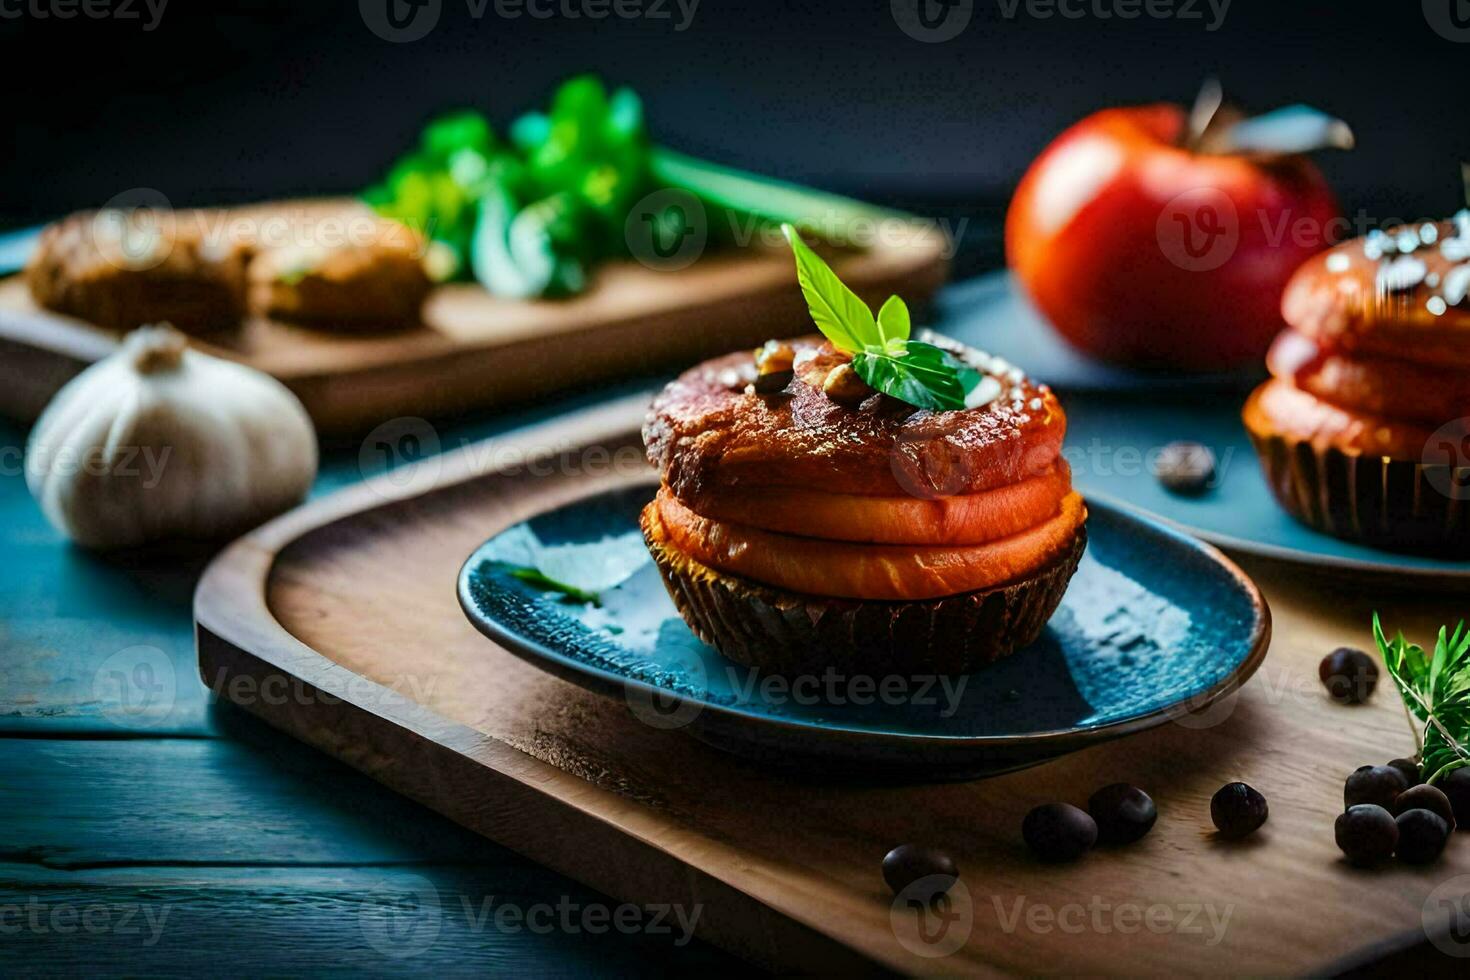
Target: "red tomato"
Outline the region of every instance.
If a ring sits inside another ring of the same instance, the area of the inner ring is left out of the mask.
[[[1161,105],[1103,110],[1066,129],[1036,160],[1021,181],[1006,218],[1007,260],[1019,283],[1062,335],[1078,349],[1104,360],[1138,366],[1193,370],[1219,370],[1262,359],[1273,337],[1283,328],[1279,303],[1287,279],[1300,263],[1350,231],[1321,172],[1305,157],[1208,155],[1178,146],[1188,115],[1180,106]]]

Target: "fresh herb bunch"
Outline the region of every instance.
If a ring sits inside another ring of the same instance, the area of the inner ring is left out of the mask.
[[[1400,694],[1414,730],[1421,769],[1427,782],[1432,783],[1454,769],[1470,765],[1470,633],[1462,620],[1451,635],[1444,626],[1440,629],[1432,656],[1418,645],[1408,643],[1401,632],[1392,640],[1387,640],[1376,612],[1373,621],[1373,633],[1381,656]]]
[[[436,253],[445,256],[439,279],[476,278],[494,294],[511,297],[553,296],[579,293],[596,263],[629,254],[627,232],[630,213],[646,195],[663,188],[687,192],[682,202],[674,195],[653,213],[637,217],[648,223],[655,250],[673,250],[691,234],[700,233],[716,246],[745,240],[786,220],[816,225],[819,216],[828,218],[835,244],[845,244],[840,229],[862,227],[896,213],[677,154],[651,143],[640,98],[627,87],[610,91],[594,76],[577,76],[560,85],[547,112],[527,112],[509,126],[505,140],[498,139],[483,114],[467,109],[433,119],[421,135],[418,147],[394,163],[383,182],[363,192],[366,201],[382,214],[408,225],[435,242]]]
[[[935,411],[955,410],[967,407],[967,398],[981,382],[983,375],[939,346],[910,339],[911,317],[905,302],[894,294],[883,304],[876,318],[868,307],[802,239],[795,227],[788,223],[781,227],[794,252],[799,282],[816,326],[836,349],[852,355],[852,368],[870,387],[914,406]]]
[[[451,279],[470,271],[495,294],[517,297],[565,294],[581,290],[590,264],[624,251],[623,222],[632,204],[651,189],[650,150],[640,99],[626,87],[609,94],[598,78],[583,76],[569,80],[556,91],[548,113],[527,113],[510,125],[507,142],[498,141],[484,116],[474,111],[455,112],[432,121],[421,135],[419,148],[396,162],[383,183],[363,195],[381,213],[411,226],[445,247],[452,257]]]

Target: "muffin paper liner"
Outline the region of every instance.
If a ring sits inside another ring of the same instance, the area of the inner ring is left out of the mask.
[[[678,611],[699,638],[739,664],[782,673],[820,672],[828,669],[877,674],[968,673],[1035,641],[1056,609],[1086,547],[1086,526],[1080,528],[1070,552],[1029,578],[999,588],[922,601],[868,601],[810,596],[779,589],[713,570],[672,547],[653,541],[645,518],[642,524],[646,542]]]
[[[1470,558],[1470,501],[1445,491],[1457,477],[1469,490],[1464,467],[1356,454],[1275,433],[1259,434],[1246,426],[1270,488],[1280,505],[1297,520],[1318,531],[1386,550],[1455,558]]]

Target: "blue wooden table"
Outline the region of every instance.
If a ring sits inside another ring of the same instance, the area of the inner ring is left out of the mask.
[[[84,972],[90,975],[373,973],[538,975],[684,973],[741,966],[713,947],[647,926],[610,928],[617,903],[486,841],[231,708],[213,703],[197,677],[189,601],[202,561],[118,562],[76,550],[46,523],[25,489],[22,462],[25,428],[0,422],[0,761],[0,975]],[[651,382],[646,380],[472,423],[439,427],[441,446],[448,449]],[[356,445],[328,450],[314,494],[320,495],[364,477]]]

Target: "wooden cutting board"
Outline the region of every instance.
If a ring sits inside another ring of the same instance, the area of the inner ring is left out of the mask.
[[[342,333],[263,318],[249,319],[238,329],[194,341],[199,349],[245,363],[277,377],[299,397],[323,434],[358,435],[386,420],[404,416],[437,417],[521,401],[574,385],[673,368],[769,339],[811,332],[810,320],[796,282],[790,253],[753,247],[711,252],[678,271],[658,270],[628,259],[599,266],[587,291],[567,299],[526,301],[497,298],[475,284],[452,284],[436,288],[426,304],[421,328],[380,334]],[[82,369],[117,348],[119,335],[92,324],[37,308],[21,275],[0,281],[0,413],[24,422],[33,420],[58,388]],[[950,243],[935,225],[914,219],[911,234],[879,234],[870,250],[836,256],[833,267],[875,308],[896,292],[921,310],[947,276]],[[271,205],[255,205],[248,212],[268,215]]]
[[[1394,626],[1426,639],[1454,603],[1426,594],[1361,593],[1258,563],[1248,564],[1272,602],[1276,627],[1270,655],[1240,694],[1193,718],[1079,752],[1039,768],[982,781],[936,785],[840,783],[777,773],[636,720],[627,707],[551,677],[490,643],[468,624],[455,602],[456,573],[477,544],[511,523],[585,495],[648,477],[577,462],[628,458],[646,402],[635,397],[432,459],[290,512],[232,545],[207,569],[194,600],[201,675],[218,694],[480,833],[624,901],[700,905],[699,934],[761,964],[788,970],[895,969],[908,972],[1107,973],[1310,973],[1423,940],[1425,909],[1435,924],[1440,898],[1470,895],[1470,836],[1458,834],[1441,862],[1427,868],[1350,869],[1340,857],[1331,832],[1346,772],[1412,751],[1401,708],[1386,684],[1368,705],[1348,709],[1329,702],[1315,675],[1321,655],[1339,644],[1364,645],[1374,607]],[[1097,850],[1074,866],[1034,863],[1019,843],[1019,823],[1030,806],[1055,799],[1082,804],[1094,788],[1121,779],[1151,791],[1162,813],[1155,831],[1131,848]],[[964,943],[944,957],[913,937],[914,911],[893,909],[878,866],[889,847],[910,840],[931,842],[955,855],[969,896],[951,908],[968,930]],[[1270,798],[1271,820],[1243,843],[1217,841],[1211,831],[1207,802],[1219,785],[1246,779]],[[565,465],[519,465],[542,455]]]

